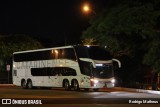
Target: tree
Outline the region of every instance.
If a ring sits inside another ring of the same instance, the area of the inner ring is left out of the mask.
[[[41,43],[34,39],[26,35],[14,35],[10,36],[4,35],[6,36],[0,36],[0,53],[1,51],[0,58],[1,66],[4,66],[0,68],[3,68],[4,71],[5,67],[5,64],[9,62],[8,61],[10,62],[13,52],[20,51],[29,50],[41,48],[44,47],[41,44]]]
[[[154,35],[155,35],[155,30],[157,30],[153,28],[156,26],[155,18],[156,20],[160,15],[159,11],[155,11],[152,4],[151,3],[147,4],[141,5],[134,3],[136,5],[129,5],[132,3],[124,4],[119,4],[118,6],[108,9],[108,8],[102,12],[90,22],[92,24],[91,25],[83,34],[82,38],[92,38],[97,40],[100,45],[107,45],[113,53],[121,53],[126,54],[130,54],[134,53],[132,51],[136,44],[135,43],[143,42],[147,41],[148,38]]]
[[[91,20],[90,21],[90,25],[91,25],[87,30],[83,32],[82,39],[89,38],[96,40],[95,44],[96,43],[102,46],[107,46],[113,55],[113,56],[118,58],[123,62],[122,65],[124,64],[129,65],[124,67],[122,71],[125,71],[129,81],[130,81],[132,76],[133,78],[133,74],[137,74],[143,70],[142,65],[143,67],[145,63],[146,64],[152,67],[155,71],[160,72],[160,66],[158,66],[160,63],[159,53],[158,49],[160,42],[159,32],[160,24],[160,10],[159,6],[160,2],[159,0],[147,1],[147,2],[143,0],[122,0],[122,2],[117,4],[117,0],[112,0],[114,1],[110,1],[112,5],[108,7],[98,14]],[[129,72],[129,74],[126,73]]]
[[[152,67],[150,68],[152,68],[154,72],[160,72],[160,38],[156,38],[158,39],[153,40],[150,45],[150,47],[148,51],[149,52],[145,54],[144,59],[144,63],[150,66]]]

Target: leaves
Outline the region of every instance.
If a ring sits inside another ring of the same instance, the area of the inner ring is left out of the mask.
[[[160,72],[160,65],[159,67],[160,63],[160,38],[158,39],[153,40],[150,47],[148,51],[148,53],[146,53],[144,57],[144,61],[142,61],[146,64],[151,66],[154,70],[154,71],[159,72]]]
[[[102,46],[107,46],[109,50],[110,50],[114,57],[123,57],[124,55],[130,58],[130,61],[135,61],[135,64],[146,64],[152,67],[155,71],[160,72],[160,59],[159,55],[160,41],[160,9],[158,5],[160,3],[158,0],[148,1],[139,0],[131,1],[133,0],[126,1],[128,0],[123,0],[123,2],[119,3],[116,2],[116,0],[112,0],[114,1],[110,1],[112,5],[107,7],[100,13],[95,16],[90,22],[91,26],[85,31],[83,32],[82,39],[88,38],[92,38],[98,42],[93,42]]]
[[[13,52],[20,51],[29,50],[41,48],[43,47],[39,42],[30,37],[26,35],[15,35],[11,36],[0,36],[0,53],[1,51],[0,58],[3,59],[8,59],[12,56]]]

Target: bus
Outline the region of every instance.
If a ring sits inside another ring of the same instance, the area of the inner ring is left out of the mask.
[[[76,91],[83,89],[87,90],[92,89],[95,91],[99,91],[97,90],[104,87],[109,88],[114,87],[115,83],[115,81],[113,69],[113,60],[118,61],[118,60],[112,58],[111,54],[105,49],[99,46],[92,46],[86,45],[88,46],[75,45],[77,46],[67,46],[51,48],[32,50],[27,51],[15,52],[13,54],[13,71],[12,69],[13,83],[14,85],[23,87],[25,89],[31,89],[35,87],[44,87],[49,88],[58,87],[62,87],[66,90],[70,90],[72,89]]]

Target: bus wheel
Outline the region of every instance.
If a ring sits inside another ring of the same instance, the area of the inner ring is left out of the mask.
[[[79,85],[77,80],[74,80],[73,85],[73,87],[75,91],[79,91],[80,89],[79,90]]]
[[[27,83],[27,87],[30,89],[34,88],[33,87],[32,82],[30,79]]]
[[[24,80],[22,80],[21,84],[22,88],[26,89],[27,88],[26,81]]]
[[[97,88],[93,89],[93,91],[97,92],[99,89],[100,88]]]
[[[65,90],[69,91],[70,90],[70,86],[68,80],[65,80],[64,82],[64,86]]]

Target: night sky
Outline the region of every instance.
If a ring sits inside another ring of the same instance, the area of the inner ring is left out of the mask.
[[[0,35],[26,34],[33,37],[41,42],[47,47],[61,46],[64,45],[76,44],[80,43],[80,37],[82,33],[89,25],[88,21],[92,15],[93,14],[87,15],[82,12],[81,8],[84,3],[85,2],[89,2],[92,7],[92,8],[95,12],[99,12],[106,6],[107,2],[107,0],[17,0],[19,1],[13,0],[9,0],[11,1],[0,1]]]

